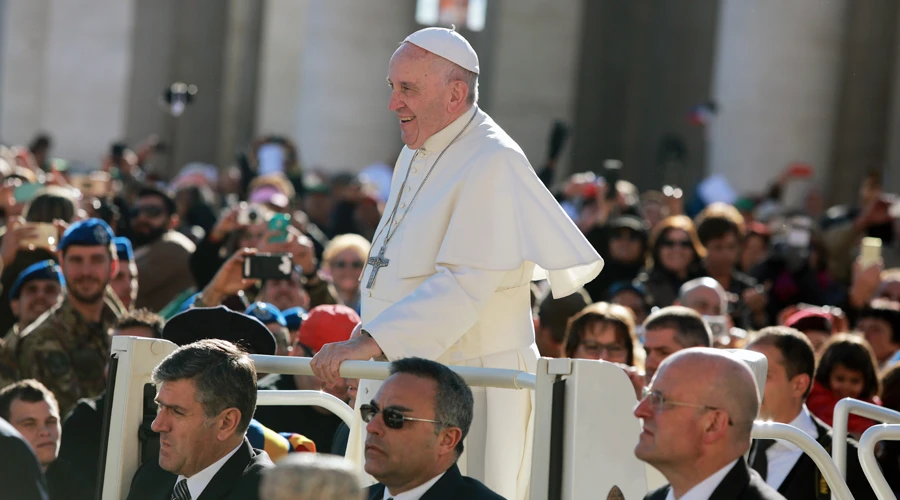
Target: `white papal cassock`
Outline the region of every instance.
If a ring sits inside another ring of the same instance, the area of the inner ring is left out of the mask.
[[[537,356],[530,305],[530,280],[549,278],[554,297],[567,296],[598,275],[604,263],[535,174],[520,147],[487,115],[474,107],[450,125],[427,140],[418,152],[404,148],[396,164],[389,200],[372,248],[372,255],[378,255],[388,230],[384,227],[398,198],[396,232],[385,249],[388,266],[379,269],[372,289],[364,288],[374,268],[368,265],[362,279],[362,323],[390,361],[414,355],[447,364],[522,370],[535,373]],[[491,489],[508,499],[527,499],[531,454],[533,391],[474,387],[475,416],[460,463],[463,473],[483,481]],[[348,444],[347,457],[361,459],[365,429],[358,418]],[[356,406],[372,400],[380,383],[362,380]],[[460,138],[449,147],[436,165],[435,160],[463,129]],[[421,190],[407,213],[414,195],[421,185]],[[423,181],[431,166],[435,166],[424,185]],[[409,179],[400,189],[409,169]]]

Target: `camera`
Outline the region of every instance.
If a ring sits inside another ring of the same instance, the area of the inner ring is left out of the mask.
[[[265,221],[265,214],[260,208],[251,206],[241,207],[237,219],[238,224],[245,226],[248,225],[260,223]]]
[[[244,261],[243,278],[264,279],[289,279],[294,269],[291,253],[279,253],[277,254],[257,254],[248,256]]]

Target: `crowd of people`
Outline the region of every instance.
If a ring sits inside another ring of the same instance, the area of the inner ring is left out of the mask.
[[[38,488],[47,488],[51,499],[96,497],[111,338],[118,335],[168,339],[180,347],[155,369],[157,416],[143,426],[142,448],[158,455],[144,462],[132,481],[130,499],[219,497],[262,498],[345,498],[364,491],[348,467],[310,453],[342,455],[360,441],[338,417],[318,407],[256,406],[256,390],[322,390],[357,408],[365,430],[365,470],[380,482],[366,493],[371,498],[419,498],[436,488],[457,498],[526,497],[529,444],[518,442],[529,426],[530,397],[469,388],[445,364],[534,368],[532,338],[541,356],[602,360],[620,365],[633,384],[643,431],[634,454],[663,473],[671,484],[648,498],[822,498],[830,489],[811,460],[791,444],[749,438],[756,417],[796,426],[829,449],[834,406],[847,396],[900,411],[900,204],[883,191],[879,174],[864,178],[856,205],[824,208],[816,191],[809,191],[802,209],[783,199],[798,170],[792,166],[760,196],[724,201],[667,187],[641,193],[632,183],[583,174],[562,178],[550,164],[533,173],[519,150],[477,105],[477,56],[444,31],[407,39],[391,61],[392,108],[401,116],[403,185],[391,184],[391,167],[375,165],[358,174],[329,175],[300,167],[297,147],[285,137],[261,136],[232,167],[189,164],[171,179],[154,170],[154,139],[132,150],[116,143],[98,170],[82,172],[52,155],[52,139],[42,135],[26,146],[0,149],[1,293],[0,308],[0,445],[19,436],[32,448]],[[502,165],[451,171],[422,198],[432,216],[413,215],[400,231],[419,231],[401,246],[388,246],[437,161],[458,140]],[[427,75],[439,54],[452,64],[445,106],[405,116],[418,105],[406,79],[418,71]],[[314,375],[258,374],[247,354],[313,357]],[[392,376],[379,386],[339,377],[341,360],[390,359]],[[463,474],[455,463],[466,449],[478,448],[483,468],[503,469],[504,495]],[[752,372],[723,349],[747,349],[767,358],[768,373],[761,399]],[[895,491],[900,489],[900,449],[886,443],[878,449],[878,461]],[[852,451],[847,480],[855,498],[874,498]],[[260,255],[286,256],[280,274],[259,277],[248,271]],[[472,417],[487,400],[502,404],[507,429]],[[465,437],[508,431],[495,448]],[[853,417],[849,430],[856,438],[875,422]],[[3,452],[0,460],[13,457],[26,478],[27,456]],[[366,318],[378,293],[395,296]],[[530,293],[533,327],[518,310]],[[550,277],[528,284],[537,265]],[[524,458],[509,466],[501,462],[511,453]],[[532,223],[552,236],[523,230]],[[445,121],[425,120],[429,111]]]

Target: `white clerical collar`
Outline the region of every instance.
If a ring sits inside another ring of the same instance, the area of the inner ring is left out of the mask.
[[[243,440],[238,446],[217,461],[207,467],[189,478],[186,478],[189,491],[192,499],[198,499],[202,493],[221,468],[238,450],[243,444]],[[186,477],[179,474],[175,484],[176,484]]]
[[[426,153],[436,152],[442,150],[449,145],[452,140],[459,134],[478,110],[477,106],[473,106],[465,112],[453,122],[427,139],[420,150]]]
[[[712,494],[730,471],[736,464],[740,458],[729,463],[707,478],[690,489],[677,500],[708,500]],[[673,489],[670,485],[666,500],[675,500]]]
[[[419,500],[442,476],[446,473],[442,473],[437,476],[417,487],[400,494],[392,495],[389,491],[387,487],[385,487],[383,499],[386,500],[390,499],[397,500]]]
[[[798,414],[788,425],[795,427],[806,433],[814,439],[818,439],[818,431],[815,425],[812,417],[808,409],[804,404]],[[801,449],[788,441],[776,439],[773,445],[768,450],[776,452],[779,450],[786,451],[798,451]]]

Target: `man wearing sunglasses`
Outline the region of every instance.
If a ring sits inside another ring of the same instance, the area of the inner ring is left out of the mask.
[[[137,200],[130,211],[131,235],[138,272],[138,296],[135,304],[135,308],[147,308],[157,313],[178,295],[195,284],[189,265],[189,260],[196,247],[190,239],[175,230],[179,223],[175,202],[167,192],[152,186],[146,186],[139,192]]]
[[[459,375],[440,363],[420,358],[411,357],[392,362],[389,376],[370,403],[360,405],[359,410],[368,432],[365,444],[365,470],[380,482],[369,489],[369,500],[434,500],[438,499],[497,500],[502,498],[475,479],[462,476],[456,463],[464,448],[463,443],[472,422],[474,401],[471,390]]]
[[[635,407],[634,415],[643,421],[642,430],[635,453],[638,458],[656,467],[671,483],[648,494],[644,500],[704,499],[717,500],[764,500],[784,498],[749,468],[743,457],[750,448],[752,427],[759,410],[758,388],[752,372],[747,365],[723,352],[709,348],[689,348],[672,355],[661,364],[643,398]],[[699,379],[707,380],[705,384],[696,384]]]

